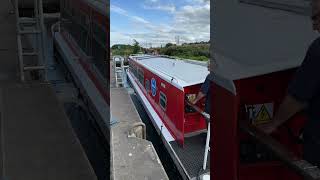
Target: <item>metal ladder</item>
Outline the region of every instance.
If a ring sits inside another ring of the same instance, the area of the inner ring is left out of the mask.
[[[21,82],[26,80],[25,76],[25,72],[29,72],[34,71],[38,72],[40,76],[42,71],[42,79],[44,80],[46,79],[45,74],[45,61],[44,44],[45,46],[44,39],[44,26],[43,11],[43,7],[42,0],[34,0],[34,11],[32,17],[20,17],[19,10],[19,0],[14,0],[15,4],[16,23],[17,31],[18,56],[19,61],[20,75]],[[32,45],[33,47],[31,51],[24,50],[22,42],[22,37],[28,35],[35,39],[35,44]],[[27,57],[32,58],[36,58],[36,65],[26,65],[25,58]]]
[[[115,73],[116,87],[122,87],[124,84],[123,75],[124,77],[124,68],[123,59],[122,61],[121,57],[114,57],[113,62],[114,60],[114,69]],[[116,61],[116,58],[120,58],[120,61]]]

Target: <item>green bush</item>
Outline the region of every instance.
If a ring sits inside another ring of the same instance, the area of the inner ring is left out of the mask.
[[[193,43],[187,44],[177,45],[170,43],[166,44],[164,47],[158,48],[152,48],[153,50],[157,50],[160,54],[165,55],[172,56],[180,58],[195,60],[202,61],[208,61],[210,57],[210,42],[196,42],[198,43]],[[124,45],[120,44],[114,45],[111,48],[112,54],[115,55],[127,56],[131,54],[135,54],[136,53],[142,49],[137,41],[134,40],[134,44],[132,45]]]

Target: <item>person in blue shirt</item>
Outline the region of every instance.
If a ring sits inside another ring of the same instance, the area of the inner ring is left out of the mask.
[[[303,158],[315,166],[320,167],[320,77],[319,73],[320,63],[320,38],[317,38],[309,47],[303,62],[297,71],[292,81],[290,82],[287,93],[276,114],[272,122],[259,127],[263,131],[267,133],[271,133],[280,126],[297,113],[301,111],[306,111],[307,119],[303,134]],[[312,14],[313,30],[320,32],[320,0],[312,0]]]
[[[196,104],[201,100],[201,99],[206,98],[205,101],[205,107],[204,112],[210,114],[211,106],[211,94],[209,90],[210,90],[210,86],[212,79],[213,81],[213,76],[211,72],[212,72],[213,68],[209,59],[208,64],[208,71],[210,72],[207,76],[204,82],[201,87],[201,88],[196,97],[191,103],[195,105]]]

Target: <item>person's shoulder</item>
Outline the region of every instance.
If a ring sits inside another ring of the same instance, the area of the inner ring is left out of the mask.
[[[315,49],[315,47],[318,51],[320,47],[320,37],[319,37],[315,39],[311,44],[309,48],[310,49]]]
[[[214,73],[211,72],[207,75],[206,80],[211,81],[215,80],[214,79]]]

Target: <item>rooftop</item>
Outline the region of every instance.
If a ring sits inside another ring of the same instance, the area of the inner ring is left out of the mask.
[[[190,61],[179,60],[166,57],[152,56],[147,56],[142,55],[138,56],[132,56],[135,60],[148,69],[158,75],[162,78],[181,88],[198,84],[203,83],[205,79],[209,72],[206,66],[189,62]]]

